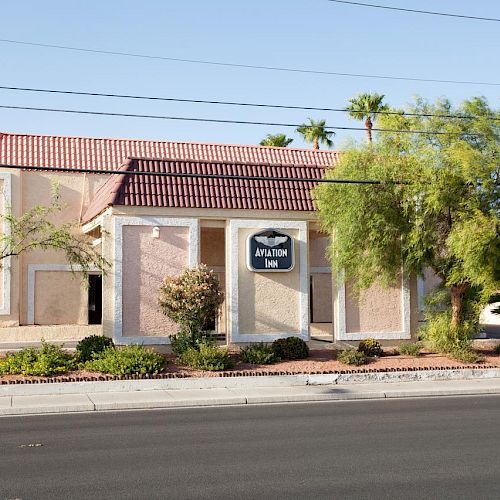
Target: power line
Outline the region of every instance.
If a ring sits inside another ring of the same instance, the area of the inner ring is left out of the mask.
[[[138,100],[147,100],[173,102],[209,104],[250,107],[281,109],[287,109],[313,111],[338,112],[349,112],[348,108],[337,108],[319,107],[252,103],[245,103],[241,102],[177,98],[167,97],[145,96],[125,94],[105,93],[78,91],[18,87],[0,86],[0,90],[8,90],[70,95],[119,98]],[[474,116],[462,115],[422,113],[413,113],[394,111],[372,111],[373,114],[406,116],[417,117],[432,117],[452,119],[474,119]],[[491,117],[489,120],[496,121],[500,121],[500,118]]]
[[[37,171],[72,172],[100,174],[121,175],[136,175],[160,177],[199,178],[223,180],[238,180],[295,182],[318,183],[349,184],[366,184],[370,185],[393,184],[408,184],[403,181],[396,181],[388,180],[384,181],[378,180],[333,179],[315,178],[276,177],[272,176],[255,176],[233,175],[186,173],[162,172],[140,171],[108,170],[98,170],[87,168],[53,167],[41,167],[1,164],[0,168],[11,169]],[[187,160],[168,160],[178,162],[184,162]],[[205,163],[214,163],[214,161],[208,161]],[[197,163],[204,163],[201,160]]]
[[[343,0],[327,0],[330,2],[353,5],[374,8],[376,8],[414,13],[458,18],[476,20],[487,21],[500,22],[500,19],[496,18],[492,18],[473,16],[448,13],[432,11],[421,10],[389,6],[351,1]]]
[[[183,121],[228,124],[257,125],[283,127],[304,127],[308,128],[314,125],[269,122],[265,122],[238,120],[186,117],[124,113],[67,109],[20,106],[0,105],[1,109],[23,110],[49,112],[76,114],[104,116],[125,117],[155,119]],[[394,129],[372,128],[372,131],[378,132],[395,133],[423,134],[432,135],[461,135],[478,136],[483,134],[466,134],[462,132],[427,131],[423,130],[404,130]],[[325,129],[330,130],[341,130],[364,131],[367,129],[361,127],[335,126],[326,126]]]
[[[196,59],[177,58],[164,56],[116,51],[112,51],[71,46],[64,45],[50,44],[9,39],[0,39],[0,42],[7,43],[75,51],[138,58],[157,60],[162,60],[195,64],[200,64],[217,66],[275,71],[336,76],[390,80],[409,81],[472,85],[500,86],[500,83],[494,82],[487,82],[435,79],[429,79],[413,77],[404,77],[388,75],[380,75],[312,70],[297,68],[230,63],[215,61]]]

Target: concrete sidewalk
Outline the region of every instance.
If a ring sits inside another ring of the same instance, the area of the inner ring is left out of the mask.
[[[190,382],[199,384],[198,388],[188,386],[176,388],[160,388],[162,384],[155,384],[156,380],[80,383],[75,390],[71,388],[69,383],[53,384],[4,386],[0,388],[0,416],[17,415],[118,410],[214,406],[227,405],[244,405],[274,403],[337,401],[368,399],[500,394],[500,378],[483,378],[464,380],[437,380],[406,382],[392,382],[337,384],[299,384],[289,377],[273,377],[262,386],[262,377],[244,377],[245,383],[217,387],[206,383],[207,379],[188,379],[180,382]],[[11,388],[10,394],[3,390]],[[211,379],[227,381],[232,379]],[[94,384],[106,384],[98,387]],[[50,387],[53,393],[47,393]]]

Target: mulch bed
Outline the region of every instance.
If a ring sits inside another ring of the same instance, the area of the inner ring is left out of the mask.
[[[81,370],[50,377],[43,377],[12,375],[6,375],[0,376],[0,385],[13,384],[32,384],[66,382],[120,380],[163,379],[209,377],[264,376],[296,375],[301,374],[338,374],[359,373],[404,372],[424,370],[471,369],[500,368],[500,356],[489,350],[478,350],[485,357],[480,364],[465,364],[449,358],[442,355],[424,352],[418,357],[389,354],[380,358],[369,358],[368,363],[360,367],[346,365],[334,360],[332,351],[322,350],[311,350],[309,358],[302,360],[278,362],[272,365],[255,365],[238,362],[235,355],[235,368],[219,372],[208,372],[174,364],[174,359],[173,355],[167,355],[168,363],[164,372],[156,375],[125,375],[121,376],[109,375]]]

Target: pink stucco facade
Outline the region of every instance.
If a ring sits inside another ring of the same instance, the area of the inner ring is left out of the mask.
[[[159,227],[159,238],[152,237],[152,226],[123,226],[123,275],[122,279],[123,315],[123,336],[127,337],[146,336],[167,336],[177,331],[177,326],[161,312],[158,303],[158,292],[164,277],[180,274],[184,268],[188,267],[188,256],[189,246],[188,229],[184,227]]]

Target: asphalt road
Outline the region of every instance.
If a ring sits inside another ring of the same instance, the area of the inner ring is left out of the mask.
[[[379,499],[500,499],[500,396],[366,401],[123,412],[111,413],[6,417],[0,419],[0,499],[152,499],[157,498],[180,499]]]

